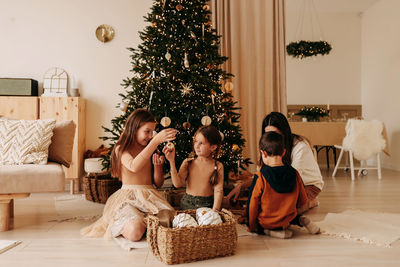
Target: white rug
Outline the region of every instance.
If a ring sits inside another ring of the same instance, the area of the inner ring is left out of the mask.
[[[67,195],[54,198],[55,202],[55,207],[57,214],[57,219],[51,221],[59,221],[82,220],[90,220],[98,218],[102,215],[103,209],[105,205],[99,203],[93,202],[86,200],[84,194],[78,195]]]
[[[324,220],[316,223],[320,226],[322,234],[333,236],[342,237],[348,239],[355,240],[383,247],[390,247],[395,242],[400,239],[400,214],[380,213],[365,212],[356,210],[350,210],[340,213],[328,213]]]

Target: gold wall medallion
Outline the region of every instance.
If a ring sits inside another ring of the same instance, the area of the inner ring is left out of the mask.
[[[109,25],[104,24],[97,27],[97,28],[95,33],[98,40],[104,43],[107,42],[111,41],[114,37],[114,35],[115,33],[113,28]]]

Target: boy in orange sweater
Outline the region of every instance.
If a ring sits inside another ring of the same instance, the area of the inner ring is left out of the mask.
[[[294,233],[288,229],[290,224],[304,226],[312,234],[318,234],[320,231],[319,227],[308,218],[303,215],[297,215],[297,208],[302,207],[307,201],[307,197],[302,180],[298,172],[294,168],[289,165],[283,165],[282,158],[285,153],[282,134],[274,132],[266,132],[261,137],[259,143],[259,148],[261,152],[261,169],[254,177],[249,196],[247,208],[248,222],[249,231],[260,233],[264,233],[273,237],[282,238],[290,238]]]

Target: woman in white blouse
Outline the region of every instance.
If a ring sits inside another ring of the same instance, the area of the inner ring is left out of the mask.
[[[299,173],[302,178],[309,201],[306,205],[300,208],[297,212],[301,213],[318,205],[318,195],[321,191],[324,184],[320,170],[316,160],[310,143],[303,137],[292,133],[288,122],[286,118],[282,113],[276,112],[272,112],[264,118],[262,125],[262,133],[270,131],[274,131],[282,134],[284,138],[286,152],[283,158],[284,163],[292,165]],[[232,199],[236,201],[239,195],[241,188],[246,188],[250,187],[252,180],[238,184],[227,196],[227,200]]]

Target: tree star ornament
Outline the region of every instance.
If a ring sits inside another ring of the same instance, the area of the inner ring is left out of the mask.
[[[209,116],[203,116],[201,120],[202,125],[207,126],[211,124],[212,120]]]
[[[170,126],[171,122],[171,119],[168,117],[166,116],[162,118],[160,122],[160,123],[163,127],[167,127]]]
[[[182,87],[183,87],[182,94],[184,96],[192,92],[193,90],[193,89],[190,84],[183,84]]]

